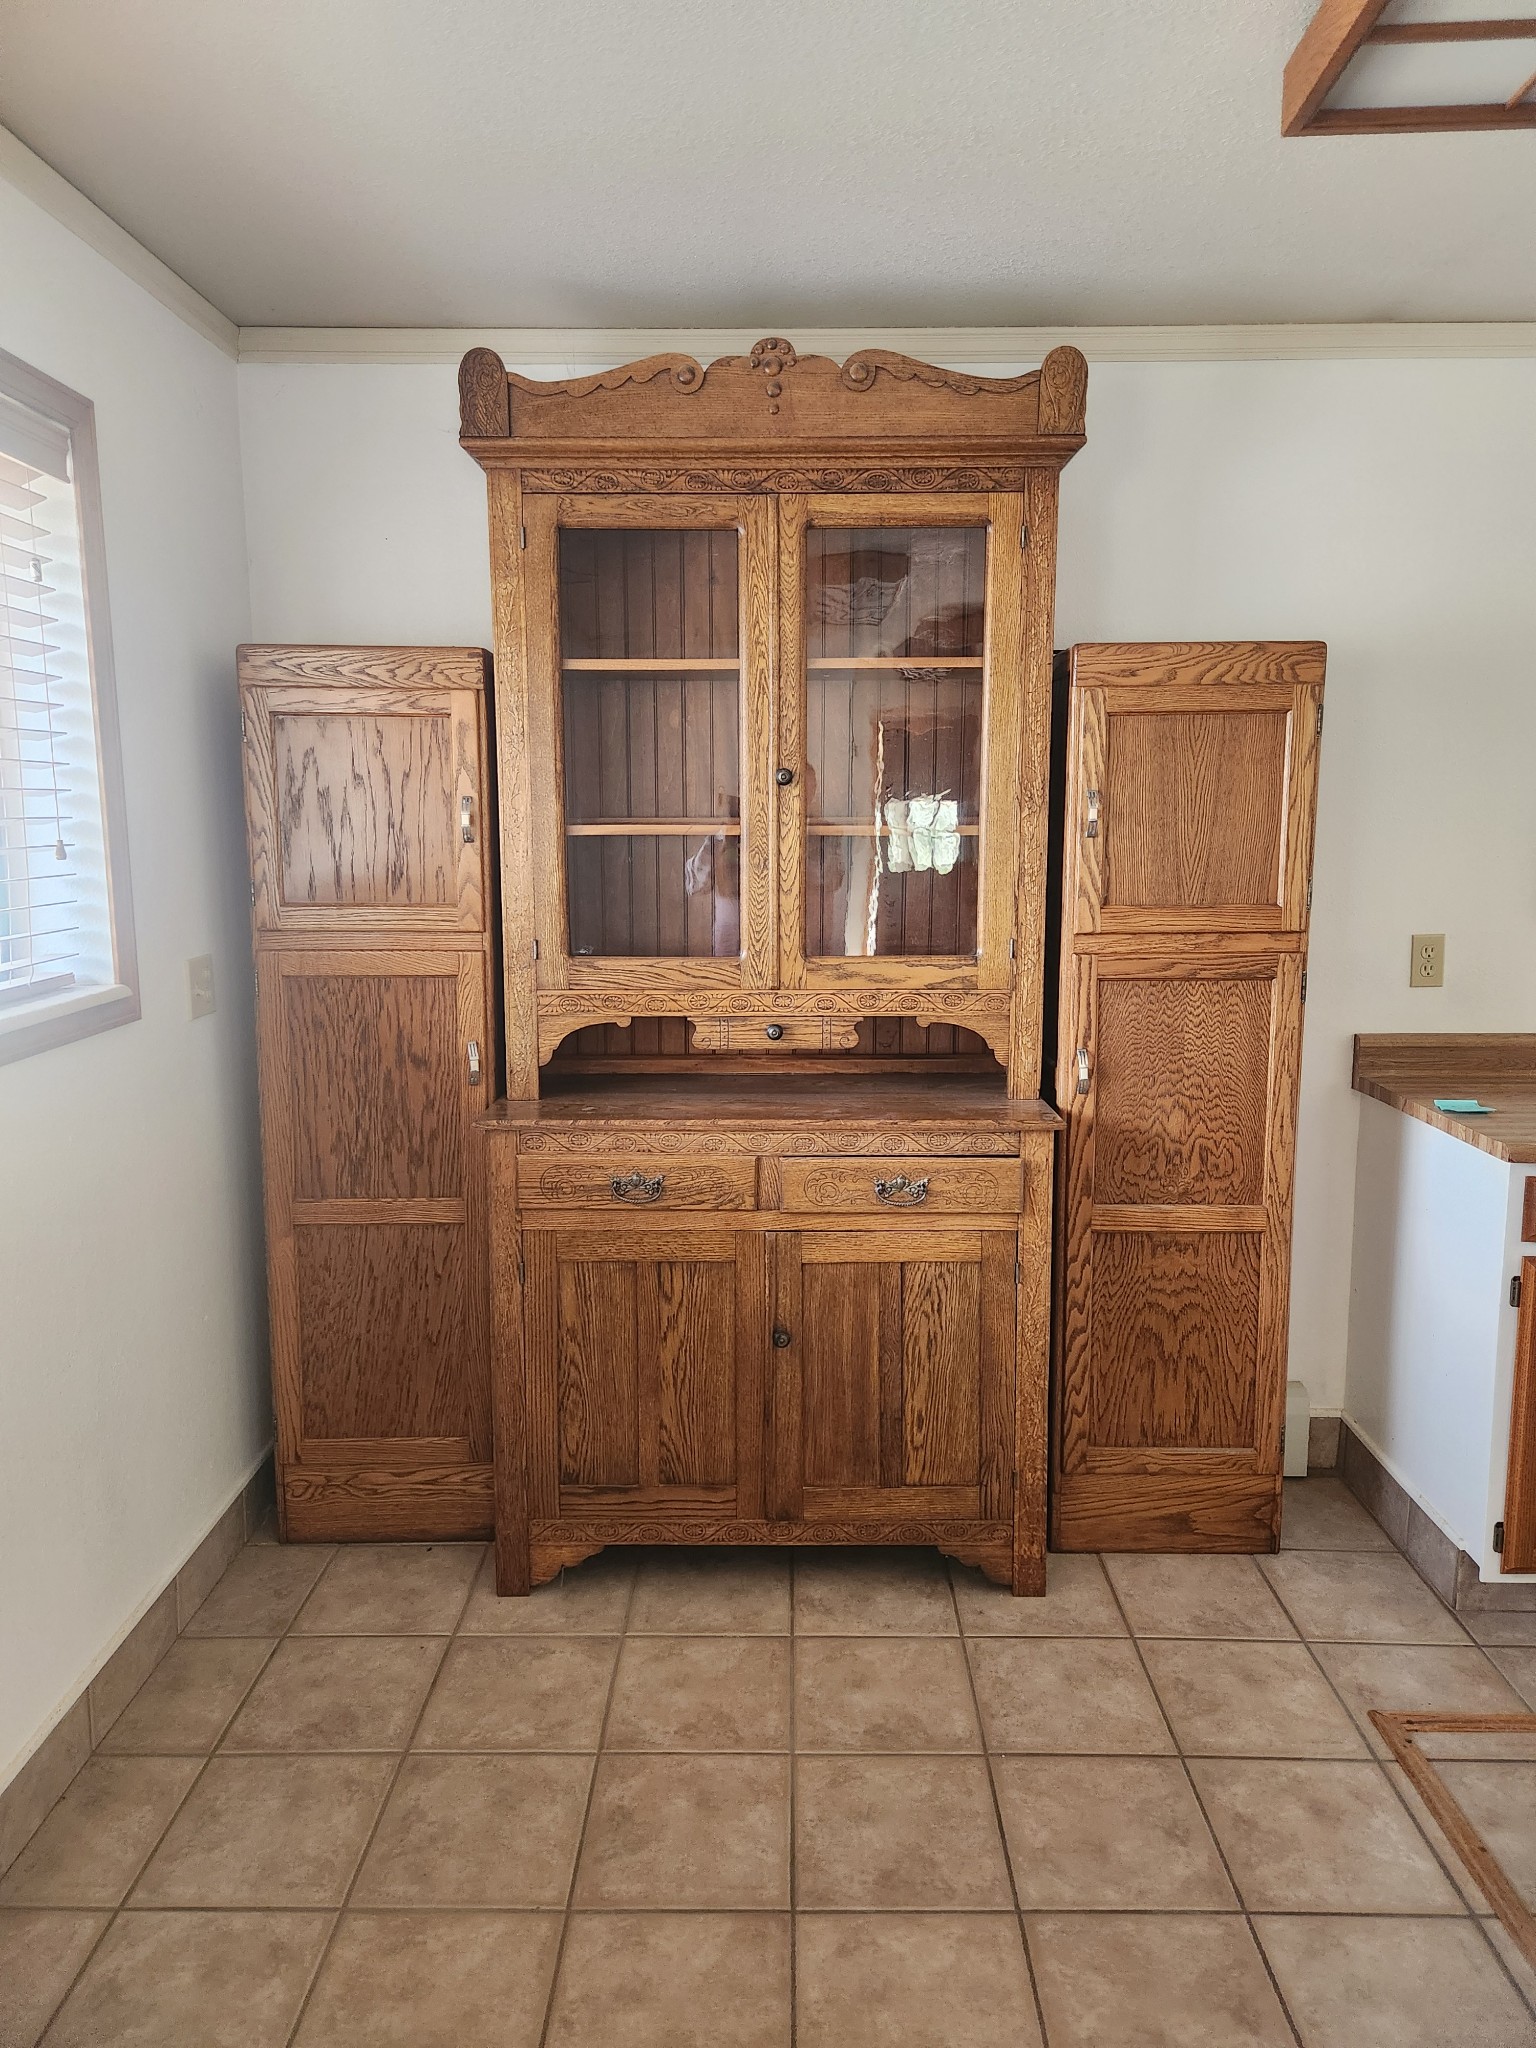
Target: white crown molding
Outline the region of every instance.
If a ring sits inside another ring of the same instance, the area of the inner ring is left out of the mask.
[[[7,129],[0,126],[0,176],[229,357],[238,357],[238,327]]]
[[[1071,342],[1093,361],[1222,361],[1303,359],[1536,358],[1536,323],[1380,323],[1133,327],[795,328],[790,337],[799,351],[841,358],[859,348],[879,345],[950,365],[1020,367],[1037,363],[1055,346]],[[470,347],[491,346],[509,366],[584,372],[659,353],[682,351],[704,359],[747,351],[761,335],[761,329],[394,329],[245,327],[238,334],[241,363],[455,364]]]

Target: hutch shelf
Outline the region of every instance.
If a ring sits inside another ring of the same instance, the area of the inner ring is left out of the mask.
[[[1039,1099],[1057,476],[1083,440],[1086,363],[1065,347],[1027,376],[976,378],[873,349],[836,364],[774,339],[708,366],[670,354],[565,383],[528,380],[478,348],[461,365],[461,439],[487,473],[494,599],[505,1096],[479,1124],[488,1239],[498,1587],[515,1594],[608,1543],[933,1542],[1023,1593],[1043,1591],[1053,1112]]]

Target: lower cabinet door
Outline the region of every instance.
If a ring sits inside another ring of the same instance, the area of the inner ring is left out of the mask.
[[[1017,1240],[1012,1230],[867,1228],[786,1232],[775,1237],[772,1424],[769,1514],[788,1520],[914,1524],[1007,1519],[1012,1514]]]
[[[760,1232],[719,1227],[630,1229],[574,1222],[568,1227],[524,1229],[530,1508],[534,1519],[579,1521],[582,1515],[623,1511],[656,1518],[756,1518],[762,1516],[762,1365],[767,1328],[764,1240]]]

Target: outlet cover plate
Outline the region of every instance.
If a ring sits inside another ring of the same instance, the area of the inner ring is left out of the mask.
[[[210,954],[189,959],[187,965],[189,1017],[195,1019],[212,1014],[216,1007],[213,960]]]
[[[1421,933],[1412,935],[1410,965],[1410,988],[1438,988],[1443,986],[1445,937],[1443,933]]]

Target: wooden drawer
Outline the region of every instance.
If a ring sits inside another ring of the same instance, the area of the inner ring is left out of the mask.
[[[518,1158],[518,1188],[521,1207],[530,1210],[599,1210],[616,1215],[635,1210],[748,1210],[756,1207],[756,1161],[750,1158],[691,1158],[668,1153],[653,1157],[633,1153],[581,1158]]]
[[[783,1210],[796,1212],[908,1214],[1008,1214],[1022,1209],[1022,1163],[1018,1158],[861,1158],[783,1159],[780,1165]]]

